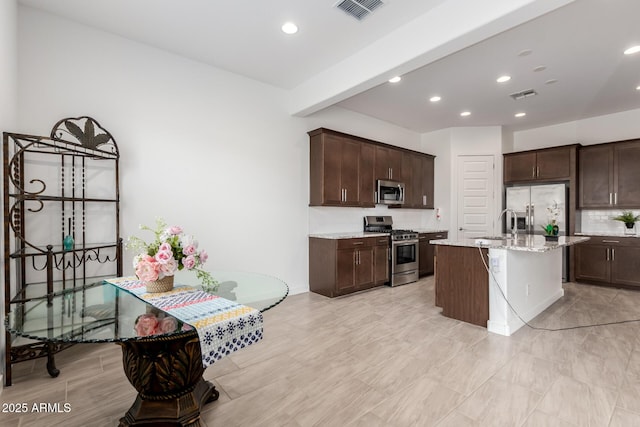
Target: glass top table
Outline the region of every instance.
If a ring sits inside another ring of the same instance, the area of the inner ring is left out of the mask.
[[[98,278],[95,282],[56,292],[51,297],[43,296],[18,304],[12,304],[12,311],[6,315],[5,323],[9,332],[28,338],[53,342],[85,343],[90,342],[119,342],[140,339],[134,328],[138,316],[157,309],[130,293]],[[276,278],[261,274],[247,272],[211,271],[212,275],[219,283],[218,290],[212,293],[221,297],[256,309],[262,312],[273,307],[285,299],[289,290],[287,284]],[[197,280],[193,275],[176,276],[176,283],[195,287],[199,287]],[[188,331],[180,330],[162,336],[183,334]]]

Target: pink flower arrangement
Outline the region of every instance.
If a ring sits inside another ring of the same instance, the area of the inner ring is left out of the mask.
[[[197,277],[201,280],[205,288],[215,289],[217,283],[208,272],[201,269],[202,265],[208,260],[207,252],[198,248],[198,243],[191,235],[186,235],[181,226],[168,226],[163,219],[157,218],[155,230],[141,224],[140,229],[151,231],[156,235],[154,241],[148,244],[138,237],[133,236],[129,238],[127,246],[130,249],[142,250],[139,254],[134,257],[133,264],[136,276],[141,280],[147,282],[155,281],[168,276],[173,276],[176,271],[185,269],[195,272]]]
[[[189,325],[181,322],[174,317],[165,315],[165,313],[157,311],[157,313],[153,312],[143,314],[137,317],[134,327],[137,335],[141,337],[162,334],[166,334],[174,332],[191,330],[193,328]]]

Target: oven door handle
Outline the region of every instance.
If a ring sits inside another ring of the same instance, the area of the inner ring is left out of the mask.
[[[402,240],[392,241],[392,244],[396,246],[404,245],[417,244],[419,243],[419,239],[411,239],[409,240]]]

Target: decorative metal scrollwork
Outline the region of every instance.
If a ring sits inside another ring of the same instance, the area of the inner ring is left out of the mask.
[[[111,134],[106,130],[93,118],[86,116],[74,118],[66,118],[57,122],[52,129],[51,134],[51,139],[64,140],[63,136],[70,136],[79,142],[81,146],[91,150],[97,150],[109,152],[118,155],[118,150],[117,145]]]

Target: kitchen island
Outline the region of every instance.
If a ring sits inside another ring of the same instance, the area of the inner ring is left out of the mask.
[[[436,245],[435,277],[436,281],[436,305],[443,308],[442,315],[488,328],[490,332],[510,336],[527,322],[534,318],[565,294],[562,285],[562,247],[573,245],[590,239],[583,236],[560,236],[556,242],[546,242],[543,235],[519,235],[514,238],[509,234],[485,239],[435,240],[430,242]]]

